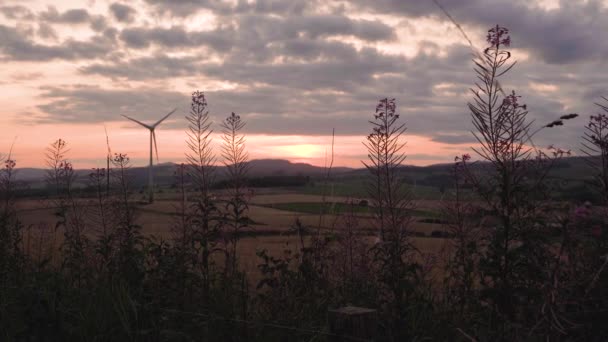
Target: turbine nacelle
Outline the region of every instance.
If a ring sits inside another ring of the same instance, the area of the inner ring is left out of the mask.
[[[153,124],[151,125],[149,125],[140,121],[125,115],[121,115],[124,117],[142,126],[147,128],[152,131],[161,123],[171,115],[178,109],[176,108],[170,112],[162,118]]]
[[[177,110],[177,108],[176,108],[167,114],[162,118],[153,124],[151,125],[147,124],[135,119],[125,115],[121,115],[124,117],[150,130],[153,145],[155,150],[157,162],[159,161],[157,144],[155,132],[155,128],[161,123],[165,120]]]

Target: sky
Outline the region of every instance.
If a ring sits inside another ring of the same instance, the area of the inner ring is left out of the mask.
[[[360,167],[367,156],[363,145],[377,102],[384,97],[395,98],[400,118],[407,126],[407,164],[420,165],[449,162],[457,155],[470,152],[475,143],[467,102],[472,101],[470,89],[475,83],[471,47],[452,23],[431,0],[136,0],[124,1],[102,0],[0,0],[0,152],[6,154],[14,143],[12,155],[20,167],[44,166],[44,149],[58,137],[67,141],[71,149],[69,155],[76,168],[103,167],[106,153],[105,125],[113,152],[127,153],[135,165],[144,165],[148,157],[148,131],[120,117],[126,115],[152,123],[176,107],[178,111],[157,129],[160,162],[184,161],[186,131],[191,92],[204,91],[216,132],[220,132],[219,123],[233,111],[246,121],[247,148],[251,159],[278,158],[324,166],[330,157],[332,132],[335,128],[334,165]],[[580,117],[559,128],[542,130],[534,139],[536,146],[554,146],[578,152],[584,125],[604,95],[608,97],[608,40],[602,38],[608,30],[608,7],[605,0],[438,0],[466,32],[476,49],[484,49],[487,29],[497,24],[510,29],[513,59],[518,62],[501,83],[506,91],[516,90],[528,107],[530,119],[539,127],[566,113],[580,113]]]

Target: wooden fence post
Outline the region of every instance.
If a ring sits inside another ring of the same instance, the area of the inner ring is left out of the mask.
[[[337,335],[334,340],[339,341],[372,340],[375,339],[378,321],[377,311],[373,309],[363,308],[351,306],[347,306],[338,309],[328,310],[328,322],[331,333]]]

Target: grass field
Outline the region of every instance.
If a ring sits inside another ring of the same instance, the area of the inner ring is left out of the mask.
[[[326,214],[339,214],[351,212],[359,214],[366,214],[370,215],[373,214],[373,208],[367,206],[353,205],[341,202],[334,203],[328,202],[323,203],[321,202],[291,202],[289,203],[274,203],[263,205],[271,208],[288,211],[314,214],[318,214],[322,212]],[[435,218],[440,216],[438,213],[430,211],[415,209],[408,211],[412,216],[419,217],[424,217]]]
[[[327,187],[321,180],[311,185],[297,190],[303,193],[314,195],[331,195],[345,197],[363,197],[367,195],[368,191],[366,184],[366,178],[362,177],[356,178],[354,177],[350,178],[338,179],[327,184]],[[413,199],[427,199],[436,200],[441,198],[442,194],[437,187],[412,184],[408,187]]]
[[[256,195],[250,199],[249,216],[253,223],[245,232],[239,243],[240,262],[244,270],[252,277],[258,273],[257,266],[260,260],[256,255],[257,251],[265,249],[272,255],[279,255],[287,248],[295,248],[298,240],[291,228],[297,219],[312,232],[322,222],[321,231],[325,233],[334,232],[346,228],[341,215],[349,210],[348,197],[328,196],[324,204],[320,195],[298,193],[288,190],[276,190],[270,191],[256,191]],[[58,248],[62,239],[62,232],[52,232],[57,220],[51,202],[33,199],[23,199],[18,201],[18,214],[26,229],[28,236],[23,239],[30,245],[29,249],[37,249],[36,244],[52,242]],[[153,236],[160,239],[172,239],[172,228],[177,222],[177,207],[179,203],[175,199],[176,195],[165,191],[154,204],[136,204],[136,223],[142,227],[142,233],[146,236]],[[444,229],[439,224],[418,222],[422,218],[432,218],[439,217],[440,202],[435,200],[419,200],[414,203],[417,209],[410,211],[415,220],[409,230],[427,237],[412,237],[414,245],[425,253],[438,252],[447,240],[439,238],[430,238],[431,232]],[[355,205],[353,209],[359,221],[359,227],[366,229],[360,233],[374,239],[371,207]],[[325,214],[320,222],[319,214],[322,208]],[[41,242],[39,238],[43,231],[45,235]],[[89,200],[83,199],[81,203],[86,204]],[[90,231],[89,234],[94,235],[95,231]]]

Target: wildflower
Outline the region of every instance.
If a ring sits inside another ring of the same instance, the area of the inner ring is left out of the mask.
[[[501,27],[497,24],[496,27],[491,28],[488,32],[487,37],[487,42],[491,44],[492,47],[499,49],[501,44],[506,47],[510,46],[511,40],[509,34],[508,36],[509,31],[507,28]]]
[[[207,106],[207,104],[204,93],[199,91],[196,91],[192,93],[192,106],[196,106],[205,107]]]
[[[577,207],[574,211],[574,216],[577,218],[582,219],[588,217],[588,216],[590,213],[588,208],[584,206],[580,206],[582,207]]]
[[[518,104],[518,98],[521,98],[521,96],[515,94],[515,91],[512,91],[512,93],[506,97],[503,101],[503,105],[508,106],[510,106],[514,108],[522,107],[522,106]]]
[[[11,170],[15,168],[16,164],[15,160],[11,159],[7,159],[5,162],[5,167],[7,170]]]

